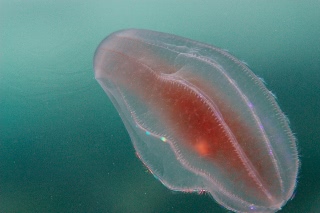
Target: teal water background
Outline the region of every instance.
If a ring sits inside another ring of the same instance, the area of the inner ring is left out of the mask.
[[[297,138],[302,166],[300,171],[297,189],[294,198],[279,212],[320,212],[320,18],[320,1],[313,0],[305,1],[259,1],[167,0],[84,1],[80,0],[65,1],[33,0],[26,1],[8,0],[0,0],[0,212],[11,213],[62,212],[94,213],[107,212],[227,212],[207,195],[188,194],[170,191],[151,175],[136,156],[128,135],[115,109],[94,78],[92,64],[94,52],[100,41],[110,33],[124,28],[142,28],[175,34],[211,44],[228,50],[237,57],[248,63],[250,68],[267,83],[267,87],[278,97],[278,103],[290,120],[292,129]]]

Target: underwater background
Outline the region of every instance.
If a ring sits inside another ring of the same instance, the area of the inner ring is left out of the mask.
[[[102,89],[94,78],[92,60],[96,48],[103,38],[115,31],[128,28],[141,28],[174,34],[214,45],[228,51],[248,64],[255,74],[264,79],[267,87],[276,95],[280,107],[289,118],[292,130],[297,138],[301,164],[295,196],[278,212],[320,212],[320,23],[320,0],[296,1],[289,0],[275,1],[232,0],[228,1],[204,0],[99,0],[86,1],[82,0],[51,1],[47,0],[0,0],[0,212],[10,213],[61,212],[95,213],[104,212],[228,212],[206,194],[173,192],[164,187],[147,169],[136,156],[128,134],[116,110]]]

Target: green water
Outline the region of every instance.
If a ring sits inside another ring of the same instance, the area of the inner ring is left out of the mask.
[[[0,212],[11,213],[57,212],[77,212],[81,213],[120,212],[228,212],[206,195],[189,194],[174,192],[167,189],[149,173],[136,156],[128,135],[116,111],[107,97],[93,77],[92,60],[95,49],[101,40],[110,33],[125,28],[142,28],[175,34],[211,44],[230,51],[234,55],[248,63],[252,70],[266,81],[268,88],[276,94],[279,104],[290,120],[292,129],[297,138],[302,163],[295,197],[279,212],[320,212],[320,49],[320,2],[315,0],[303,1],[240,1],[186,0],[94,1],[38,1],[0,0]]]

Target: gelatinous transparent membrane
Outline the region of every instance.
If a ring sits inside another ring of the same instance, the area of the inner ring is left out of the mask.
[[[295,188],[299,162],[295,140],[284,115],[272,95],[248,67],[227,52],[213,46],[173,35],[145,30],[130,29],[113,33],[101,42],[96,52],[94,60],[95,77],[109,97],[118,111],[129,133],[138,156],[149,169],[165,186],[175,191],[194,192],[205,191],[211,194],[216,201],[228,209],[239,212],[274,212],[280,209],[292,195]]]

